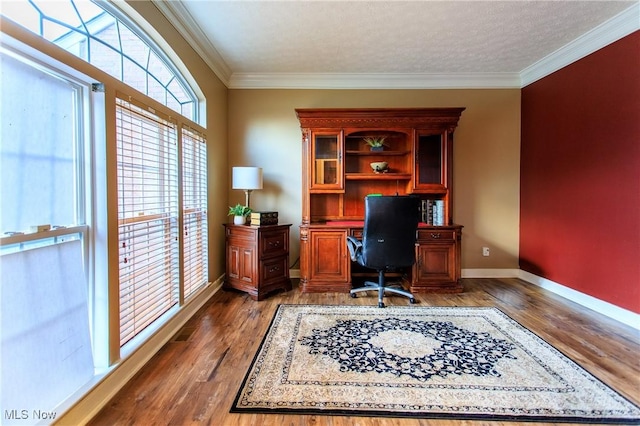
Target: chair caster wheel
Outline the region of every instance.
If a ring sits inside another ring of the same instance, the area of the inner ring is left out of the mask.
[[[378,305],[379,308],[384,308],[385,306],[383,302],[379,302]]]
[[[356,293],[350,293],[351,298],[356,298],[357,297]]]
[[[415,298],[410,298],[409,300],[410,304],[415,304],[416,302]]]

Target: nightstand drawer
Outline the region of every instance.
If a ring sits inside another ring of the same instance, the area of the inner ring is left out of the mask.
[[[277,258],[268,260],[261,262],[262,272],[261,270],[261,275],[263,278],[265,284],[269,284],[273,280],[280,280],[283,278],[288,276],[288,272],[287,257]]]
[[[439,241],[449,242],[455,240],[455,230],[435,230],[418,230],[418,240],[421,241],[434,241],[432,242]]]
[[[260,234],[260,244],[262,257],[270,257],[288,254],[288,228],[272,231],[274,232],[264,232]]]

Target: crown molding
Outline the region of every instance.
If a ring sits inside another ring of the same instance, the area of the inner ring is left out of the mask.
[[[531,65],[520,72],[522,88],[596,51],[640,29],[640,2],[633,5],[609,20],[594,28],[585,34]]]
[[[513,73],[457,73],[443,74],[415,73],[408,74],[368,73],[233,73],[220,54],[207,38],[205,34],[180,2],[171,2],[159,0],[151,0],[154,4],[201,57],[227,88],[232,89],[476,89],[499,88],[522,88],[620,39],[640,29],[640,3],[636,3],[614,17],[519,72]]]
[[[232,89],[450,89],[473,88],[519,88],[521,84],[519,74],[515,73],[440,74],[414,73],[407,74],[403,73],[385,73],[381,74],[375,73],[234,73],[231,77],[228,87]]]
[[[222,82],[225,86],[229,87],[229,81],[232,74],[231,70],[215,47],[210,42],[205,34],[186,9],[181,2],[176,2],[160,0],[151,0],[152,2],[198,54]]]

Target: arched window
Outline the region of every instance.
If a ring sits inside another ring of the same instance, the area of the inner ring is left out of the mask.
[[[12,289],[28,295],[20,306],[11,298],[2,298],[2,312],[14,312],[26,321],[12,323],[17,331],[1,335],[4,348],[6,339],[28,334],[34,338],[13,347],[10,360],[3,358],[14,375],[2,375],[1,385],[20,382],[22,391],[2,394],[2,407],[28,407],[40,402],[51,407],[77,401],[77,390],[129,357],[138,356],[141,347],[182,320],[183,312],[191,312],[210,286],[208,268],[207,131],[198,122],[200,91],[182,64],[170,60],[174,54],[168,44],[152,42],[148,26],[140,27],[130,18],[109,3],[84,0],[21,0],[1,3],[0,100],[3,123],[0,134],[0,263],[14,260],[13,274]],[[72,330],[87,342],[79,344],[73,339],[60,339],[55,343],[74,357],[56,351],[39,351],[41,335],[51,336],[52,317],[59,318],[60,330]],[[32,299],[47,304],[55,298],[41,296],[55,292],[54,277],[60,284],[53,313],[37,316],[42,326],[31,322]],[[37,288],[24,270],[42,274]],[[71,290],[82,290],[75,299],[65,294]],[[75,271],[76,285],[70,285],[70,271]],[[67,314],[67,310],[82,316],[82,322]],[[76,353],[82,356],[84,371],[76,360]],[[116,233],[119,244],[108,244]],[[158,46],[167,46],[165,55]],[[70,367],[61,369],[54,362]]]
[[[198,122],[197,97],[185,79],[156,44],[142,32],[137,30],[135,25],[127,25],[128,19],[116,9],[106,3],[97,4],[86,0],[49,1],[45,0],[28,0],[2,3],[2,14],[31,31],[52,42],[166,106],[194,122]]]

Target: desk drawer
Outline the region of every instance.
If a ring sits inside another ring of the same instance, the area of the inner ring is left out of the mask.
[[[433,241],[433,242],[437,241],[450,242],[455,240],[455,231],[450,229],[446,230],[436,230],[430,229],[432,230],[418,230],[418,240],[423,241]]]

